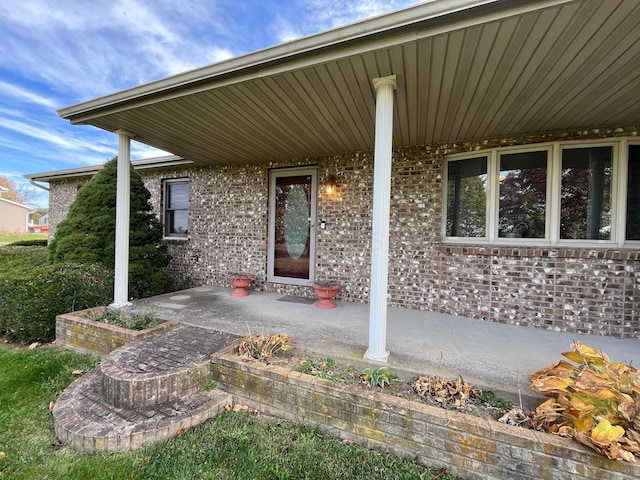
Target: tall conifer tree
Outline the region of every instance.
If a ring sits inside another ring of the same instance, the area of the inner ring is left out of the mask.
[[[77,197],[70,207],[67,217],[57,225],[55,236],[49,246],[49,258],[51,262],[100,263],[114,269],[115,259],[117,157],[107,162],[78,192]],[[129,242],[129,296],[137,298],[163,293],[170,286],[170,278],[162,269],[167,266],[170,260],[166,246],[160,244],[163,234],[162,225],[153,213],[150,201],[150,193],[145,186],[140,175],[131,166],[131,200]]]

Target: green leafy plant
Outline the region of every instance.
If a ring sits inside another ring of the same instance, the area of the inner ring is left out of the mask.
[[[299,372],[340,383],[350,384],[353,383],[353,372],[355,371],[355,367],[351,365],[337,365],[334,359],[328,358],[319,360],[311,359],[305,359],[301,361],[298,366],[294,367],[294,370]]]
[[[389,369],[385,367],[382,367],[377,369],[367,368],[362,371],[362,378],[365,383],[370,386],[378,386],[382,388],[386,385],[390,384],[393,382],[397,382],[401,381],[397,376],[391,373]]]
[[[502,409],[510,409],[513,405],[513,403],[498,396],[492,391],[483,391],[479,398],[482,403],[491,407]]]
[[[259,334],[255,334],[243,337],[238,349],[238,353],[246,360],[254,359],[265,362],[278,355],[293,348],[289,342],[293,335],[286,333],[281,333],[270,336],[266,336]]]
[[[531,375],[532,389],[552,397],[537,408],[532,418],[534,427],[557,435],[570,437],[579,442],[610,458],[635,462],[640,455],[640,372],[629,365],[611,362],[608,356],[603,352],[575,341],[571,346],[572,350],[561,354],[576,365],[562,360]]]
[[[159,319],[154,312],[140,311],[126,307],[119,309],[107,309],[100,313],[90,318],[95,321],[115,325],[132,330],[143,330],[163,323],[163,320]]]

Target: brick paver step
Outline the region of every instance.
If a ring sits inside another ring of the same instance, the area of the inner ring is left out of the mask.
[[[116,407],[127,408],[145,408],[175,402],[185,396],[201,391],[210,376],[210,359],[212,354],[233,342],[236,337],[230,334],[185,325],[175,329],[141,341],[128,344],[104,357],[99,368],[102,374],[102,396],[105,402]]]
[[[215,389],[186,395],[177,401],[159,405],[133,409],[117,407],[106,402],[102,396],[102,372],[96,368],[70,385],[59,398],[53,410],[55,434],[61,442],[79,451],[88,452],[120,452],[129,451],[158,442],[176,435],[180,430],[195,426],[214,416],[233,401],[231,395]]]

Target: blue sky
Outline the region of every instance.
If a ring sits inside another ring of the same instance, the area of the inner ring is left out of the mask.
[[[56,110],[104,95],[315,33],[418,3],[414,0],[291,0],[287,1],[251,0],[18,0],[0,2],[0,175],[8,176],[18,184],[28,183],[21,175],[104,163],[117,154],[117,136],[93,127],[72,125],[58,117]],[[151,157],[165,153],[135,142],[132,146],[132,159]],[[48,201],[46,192],[38,189],[37,205],[46,208]]]

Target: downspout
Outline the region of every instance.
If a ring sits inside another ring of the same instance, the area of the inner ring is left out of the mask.
[[[48,191],[50,191],[50,188],[37,183],[33,178],[28,178],[30,184],[41,189]]]

